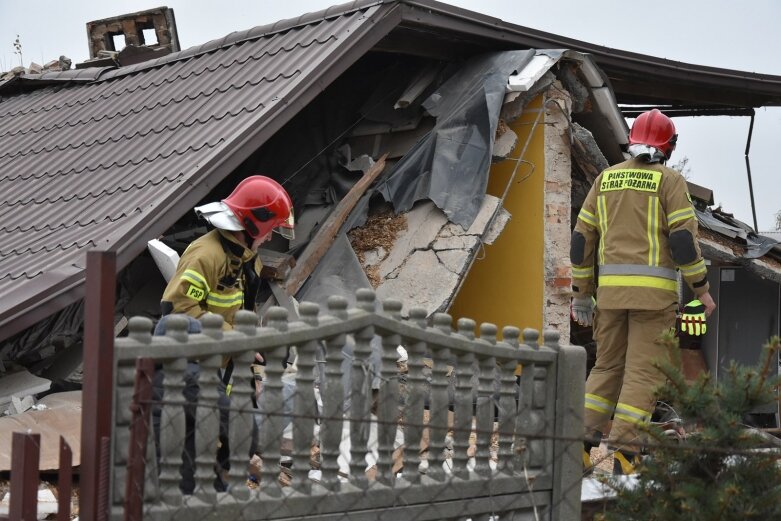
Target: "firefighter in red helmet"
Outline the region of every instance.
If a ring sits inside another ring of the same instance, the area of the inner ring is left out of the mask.
[[[697,242],[698,224],[684,178],[677,172],[665,166],[676,146],[677,134],[672,120],[657,109],[638,115],[631,129],[628,150],[631,159],[604,170],[596,179],[580,211],[572,237],[571,256],[573,275],[572,317],[582,325],[593,325],[598,357],[586,383],[585,410],[586,442],[584,449],[584,466],[590,466],[589,451],[600,439],[608,420],[614,418],[608,442],[614,452],[614,473],[633,473],[642,440],[640,427],[650,420],[655,404],[654,389],[663,382],[663,376],[653,365],[652,361],[669,355],[657,341],[662,333],[675,327],[678,304],[678,277],[682,277],[702,304],[707,316],[716,308],[709,292],[706,267]]]
[[[215,228],[191,243],[180,258],[176,271],[165,289],[161,302],[162,317],[155,330],[155,334],[165,334],[167,315],[174,313],[188,315],[190,322],[189,333],[200,333],[200,318],[208,312],[222,315],[224,329],[232,329],[236,312],[241,309],[254,310],[261,266],[257,253],[258,249],[275,231],[292,240],[294,233],[293,206],[289,195],[281,185],[271,178],[258,175],[245,178],[225,200],[196,207],[195,212]],[[219,373],[218,401],[220,418],[218,464],[214,485],[217,492],[226,490],[227,485],[223,477],[228,465],[229,452],[228,421],[230,386],[233,364],[229,358],[225,358]],[[187,495],[194,492],[195,412],[193,407],[184,409],[186,430],[182,456],[180,489]],[[188,402],[194,404],[198,402],[200,366],[196,361],[189,361],[184,374],[185,385],[182,393]],[[154,400],[163,400],[162,370],[155,375]],[[154,409],[153,422],[155,432],[160,433],[160,407]],[[262,363],[262,358],[258,355],[255,360]],[[259,368],[255,365],[252,370],[259,373]],[[252,436],[258,434],[254,428]]]
[[[275,231],[288,238],[293,238],[294,229],[293,208],[290,197],[281,185],[271,178],[257,175],[244,179],[226,199],[194,208],[196,213],[216,228],[189,245],[180,260],[175,273],[164,292],[161,304],[163,315],[171,313],[183,313],[197,319],[209,311],[224,316],[224,329],[232,329],[234,314],[241,308],[254,310],[257,282],[261,266],[256,253],[259,246],[270,238],[271,234]]]

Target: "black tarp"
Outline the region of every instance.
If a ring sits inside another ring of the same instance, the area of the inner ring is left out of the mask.
[[[452,77],[423,102],[423,108],[436,119],[435,127],[398,162],[392,172],[377,189],[394,207],[397,212],[409,211],[415,202],[422,199],[430,199],[446,214],[449,220],[467,228],[472,224],[479,210],[486,191],[492,148],[501,108],[505,96],[508,77],[528,64],[535,55],[535,49],[484,54],[471,59]]]

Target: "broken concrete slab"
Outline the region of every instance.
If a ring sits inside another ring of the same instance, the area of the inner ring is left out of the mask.
[[[10,441],[14,432],[41,433],[41,449],[39,465],[39,470],[44,471],[59,469],[59,438],[61,434],[72,449],[72,465],[76,468],[80,463],[81,421],[81,407],[82,391],[71,391],[69,392],[50,394],[40,400],[38,405],[45,405],[46,409],[28,411],[22,414],[0,418],[0,472],[9,471],[11,467],[12,445]]]
[[[448,222],[445,214],[430,201],[419,202],[406,214],[407,228],[399,234],[386,258],[379,262],[380,281],[376,288],[379,299],[394,298],[406,302],[413,302],[425,308],[431,313],[446,310],[452,301],[463,277],[468,271],[475,256],[480,251],[482,239],[490,229],[490,239],[494,240],[510,217],[506,211],[497,211],[500,202],[498,198],[486,194],[477,216],[469,229],[465,230],[459,225]],[[491,219],[496,212],[499,218]],[[364,260],[364,270],[368,267]]]
[[[464,248],[462,249],[455,249],[440,251],[435,251],[440,263],[446,268],[455,274],[460,275],[463,271],[468,260],[467,256],[463,254],[463,250],[469,250],[469,248]]]
[[[440,261],[436,253],[432,250],[419,250],[411,253],[404,264],[398,267],[389,277],[385,279],[377,289],[377,297],[382,300],[389,298],[399,299],[403,302],[412,302],[430,312],[438,308],[451,297],[452,291],[457,285],[460,277],[445,267]]]
[[[35,400],[33,396],[29,395],[23,397],[11,396],[11,406],[7,409],[6,414],[20,414],[32,408],[35,404]]]
[[[403,264],[412,251],[428,248],[430,243],[435,239],[447,221],[446,215],[431,202],[417,203],[411,211],[406,213],[407,229],[398,236],[393,247],[386,258],[380,265],[380,278],[386,278]]]
[[[509,211],[507,211],[504,207],[500,207],[493,220],[484,234],[483,239],[483,244],[492,245],[499,236],[508,222],[512,217]]]
[[[21,398],[29,395],[33,395],[41,393],[50,389],[51,384],[50,380],[33,375],[27,370],[23,369],[18,371],[0,376],[0,411],[5,411],[12,402],[13,397]]]

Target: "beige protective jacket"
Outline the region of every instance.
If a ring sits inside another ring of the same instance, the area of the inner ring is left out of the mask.
[[[167,285],[162,298],[162,308],[168,307],[170,313],[182,313],[198,318],[209,311],[224,317],[224,329],[232,329],[235,313],[243,307],[244,302],[245,276],[243,270],[243,265],[250,262],[256,276],[260,273],[261,264],[255,253],[241,244],[230,233],[216,229],[207,233],[190,244],[180,259],[175,273]]]
[[[661,310],[678,301],[677,288],[677,269],[695,294],[699,296],[708,291],[707,272],[697,240],[698,224],[684,178],[678,172],[658,163],[647,163],[637,157],[604,170],[597,178],[584,201],[573,234],[571,248],[574,294],[579,297],[589,297],[594,294],[595,283],[594,276],[598,274],[597,306],[604,309]]]

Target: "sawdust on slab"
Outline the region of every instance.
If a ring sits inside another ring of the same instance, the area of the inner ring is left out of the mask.
[[[379,262],[367,267],[366,262],[366,254],[371,251],[378,251],[381,247],[385,252],[386,256],[391,251],[400,232],[407,229],[407,220],[404,214],[396,215],[390,209],[369,217],[364,225],[348,232],[348,238],[373,288],[377,288],[381,282],[379,271]]]

